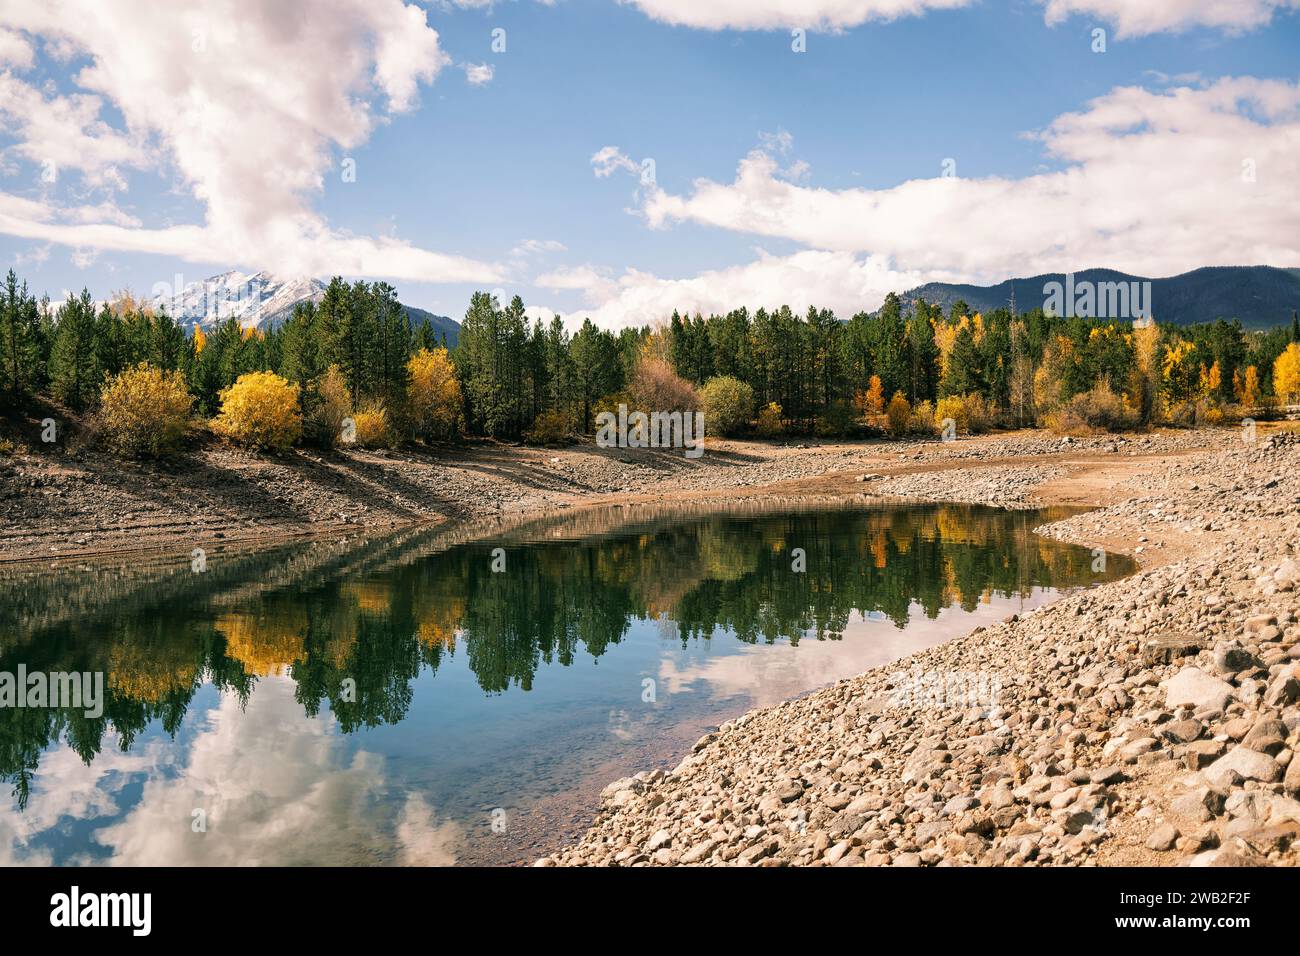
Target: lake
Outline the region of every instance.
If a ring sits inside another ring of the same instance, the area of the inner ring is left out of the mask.
[[[265,548],[0,569],[0,673],[102,675],[101,711],[50,706],[0,707],[0,864],[245,865],[498,864],[532,860],[579,835],[591,821],[604,784],[637,771],[674,765],[703,732],[745,711],[804,693],[1049,601],[1062,592],[1131,574],[1132,560],[1110,555],[1099,573],[1092,551],[1036,536],[1032,528],[1070,513],[1062,509],[1012,512],[975,506],[899,504],[862,499],[830,505],[626,506],[502,524],[414,530],[377,537],[302,541]]]

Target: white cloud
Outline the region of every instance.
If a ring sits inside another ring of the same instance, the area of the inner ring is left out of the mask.
[[[34,61],[34,53],[32,47],[20,33],[0,28],[0,66],[12,66],[22,69],[30,68]]]
[[[79,171],[90,186],[124,190],[126,182],[119,166],[143,168],[150,164],[150,158],[139,139],[114,130],[100,118],[103,103],[99,96],[84,94],[48,96],[7,72],[0,73],[0,119],[4,119],[7,132],[19,141],[6,150],[38,166],[42,174],[51,174],[54,181],[66,171]]]
[[[30,251],[16,253],[14,257],[14,266],[21,268],[29,265],[36,266],[42,265],[49,260],[51,249],[49,244],[33,246]]]
[[[1094,16],[1114,25],[1120,37],[1140,36],[1163,31],[1180,31],[1199,26],[1220,29],[1233,33],[1254,29],[1268,24],[1276,11],[1300,8],[1300,0],[1039,0],[1046,5],[1045,15],[1048,25],[1055,25],[1076,14]]]
[[[772,30],[802,28],[812,30],[837,31],[869,23],[923,15],[929,11],[971,7],[971,0],[711,0],[705,3],[694,0],[625,0],[654,19],[671,24],[706,29]],[[1168,30],[1178,31],[1199,25],[1237,33],[1269,24],[1276,11],[1300,7],[1300,0],[1037,0],[1044,6],[1046,23],[1053,26],[1076,14],[1090,15],[1115,26],[1118,36],[1135,36]]]
[[[591,162],[595,176],[599,178],[606,178],[621,169],[635,174],[639,172],[639,167],[632,159],[615,146],[605,146],[592,155]]]
[[[667,23],[707,29],[744,29],[763,30],[783,28],[801,28],[813,30],[840,30],[871,21],[886,21],[908,16],[920,15],[931,9],[949,9],[967,6],[971,0],[708,0],[629,0],[633,4],[654,19]]]
[[[163,13],[147,0],[124,0],[108,5],[91,0],[52,0],[41,4],[0,3],[0,26],[18,28],[42,39],[47,49],[72,50],[90,62],[74,76],[83,93],[65,99],[66,120],[57,126],[21,127],[19,151],[34,162],[40,151],[70,150],[89,141],[93,160],[73,167],[109,183],[108,169],[162,158],[207,210],[204,224],[145,229],[110,221],[69,227],[52,221],[58,213],[33,220],[0,208],[0,232],[80,247],[160,253],[196,262],[242,264],[289,274],[362,274],[429,281],[489,282],[501,279],[498,266],[421,249],[391,237],[359,237],[335,230],[309,206],[329,175],[337,175],[337,153],[358,147],[387,115],[413,109],[420,85],[430,82],[449,62],[421,8],[398,0],[321,0],[307,18],[289,6],[245,0],[227,0],[219,12],[202,0],[175,0]],[[35,92],[10,76],[4,102],[21,110]],[[123,130],[107,130],[100,119],[98,96],[123,116]],[[153,150],[147,159],[139,150],[143,141]]]
[[[516,244],[509,252],[512,257],[523,257],[538,256],[567,251],[567,247],[561,242],[554,240],[525,239]]]
[[[630,325],[659,324],[675,310],[685,313],[723,313],[740,306],[771,309],[786,305],[801,313],[811,306],[831,309],[842,316],[876,308],[889,292],[905,290],[925,281],[921,273],[896,271],[880,256],[859,256],[846,252],[808,250],[784,257],[762,255],[754,262],[684,278],[668,279],[630,268],[618,280],[607,280],[591,269],[592,285],[583,290],[592,307],[573,311],[566,320],[575,325],[588,316],[601,327],[616,328]],[[575,285],[562,285],[563,276],[553,276],[549,289],[571,288]],[[571,279],[587,274],[580,268],[566,274]]]
[[[469,85],[478,86],[486,85],[494,78],[494,67],[486,63],[467,63],[463,65],[467,79]]]
[[[363,750],[350,751],[330,717],[304,719],[290,678],[262,679],[245,709],[233,695],[223,695],[215,708],[196,719],[188,747],[176,755],[173,773],[146,772],[138,802],[95,833],[96,842],[110,849],[116,865],[346,865],[361,860],[391,861],[401,865],[447,865],[454,863],[461,834],[455,823],[439,822],[423,797],[409,792],[399,810],[386,800],[393,785],[386,775],[383,756]],[[206,811],[207,832],[194,834],[190,825],[196,807]]]
[[[1007,276],[1107,265],[1149,275],[1167,275],[1210,264],[1272,264],[1291,267],[1300,262],[1300,208],[1294,201],[1300,166],[1300,84],[1240,77],[1221,80],[1203,89],[1179,88],[1154,93],[1137,87],[1118,88],[1088,104],[1085,110],[1060,116],[1036,137],[1064,169],[1022,178],[921,178],[882,190],[813,188],[782,180],[777,162],[767,151],[755,150],[741,162],[733,183],[697,180],[688,195],[676,196],[656,189],[645,199],[644,212],[652,227],[685,220],[744,233],[794,240],[814,249],[883,256],[902,272],[945,273],[973,281],[999,281]]]
[[[554,291],[567,290],[581,290],[590,293],[607,288],[611,283],[593,265],[581,265],[583,266],[561,268],[537,276],[532,284],[538,287]]]

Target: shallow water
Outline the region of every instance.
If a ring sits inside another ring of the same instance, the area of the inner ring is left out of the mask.
[[[1099,573],[1092,552],[1033,535],[1031,529],[1067,511],[1011,512],[965,505],[852,504],[831,507],[613,508],[506,526],[472,526],[207,554],[201,572],[185,557],[0,572],[0,673],[102,672],[105,684],[102,716],[74,708],[0,707],[0,774],[12,790],[0,807],[0,863],[159,865],[499,863],[533,859],[580,834],[592,817],[600,787],[619,776],[675,763],[704,730],[749,709],[800,694],[1045,602],[1061,592],[1125,575],[1132,562],[1110,555]]]

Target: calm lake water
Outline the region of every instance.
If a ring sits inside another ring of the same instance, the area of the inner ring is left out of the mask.
[[[1133,563],[1113,555],[1097,575],[1091,552],[1032,535],[1032,528],[1067,512],[853,502],[824,508],[615,508],[503,527],[474,526],[206,554],[206,570],[196,573],[188,556],[0,571],[0,672],[101,672],[106,682],[102,717],[71,709],[0,707],[0,864],[421,864],[529,862],[586,829],[604,783],[639,770],[673,765],[703,731],[753,707],[775,703],[1045,602],[1062,591],[1129,574]]]

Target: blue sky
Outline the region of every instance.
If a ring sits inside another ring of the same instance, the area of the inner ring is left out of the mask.
[[[781,304],[873,309],[886,291],[934,278],[997,281],[1009,274],[1101,265],[1158,275],[1209,264],[1300,265],[1297,61],[1300,15],[1269,0],[1242,0],[1243,23],[1220,23],[1166,0],[1066,0],[1062,17],[1035,0],[984,1],[949,10],[912,0],[916,14],[807,33],[805,52],[793,52],[790,25],[751,30],[756,16],[787,24],[859,16],[885,0],[761,0],[723,29],[689,23],[700,1],[510,0],[490,7],[332,0],[334,29],[284,41],[285,24],[242,1],[175,4],[176,14],[133,14],[125,2],[107,25],[74,0],[52,0],[48,10],[0,8],[0,259],[55,299],[69,289],[148,291],[180,274],[187,282],[229,269],[387,274],[406,302],[459,318],[475,287],[521,294],[537,314],[593,315],[607,325],[649,320],[669,309]],[[600,177],[592,156],[609,147],[629,162]],[[1124,7],[1172,11],[1164,22],[1135,22]],[[42,179],[45,154],[61,156],[53,184]],[[633,170],[649,157],[656,179],[648,185]],[[1095,28],[1106,30],[1106,52],[1093,52]],[[954,160],[957,183],[944,183],[943,160]],[[505,51],[492,50],[492,30],[505,29]],[[356,181],[343,181],[343,160],[355,160]]]

